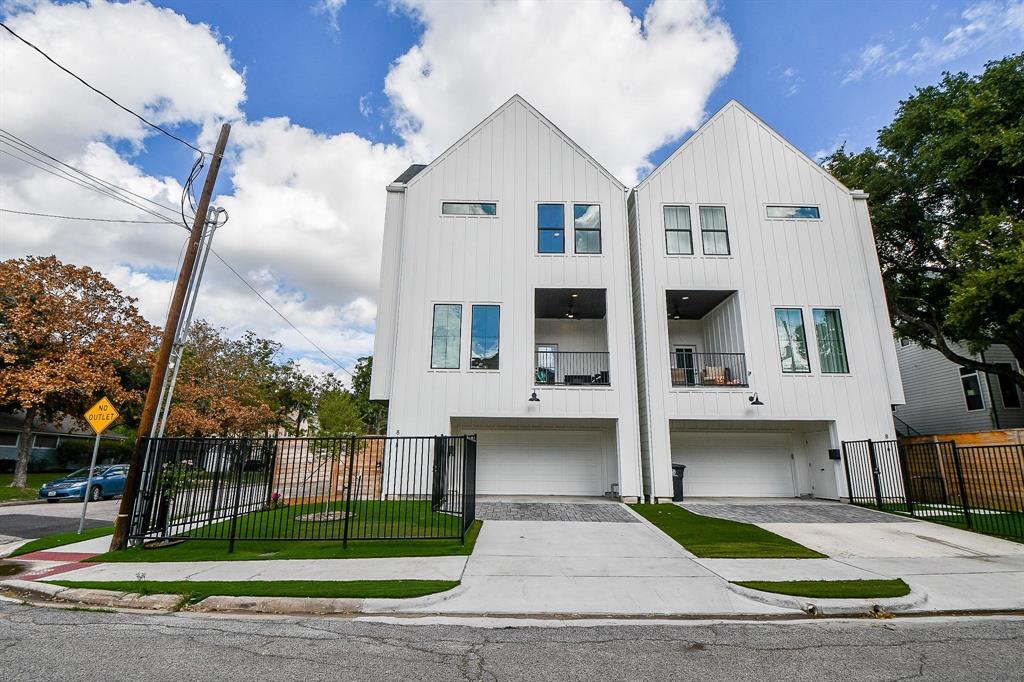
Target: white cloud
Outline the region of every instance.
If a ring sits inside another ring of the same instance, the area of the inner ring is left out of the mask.
[[[799,71],[795,67],[789,66],[782,70],[779,76],[783,83],[783,96],[790,97],[794,95],[799,91],[804,79],[799,75]]]
[[[900,43],[891,37],[875,41],[862,48],[853,67],[845,74],[842,84],[859,81],[869,74],[893,75],[906,72],[913,73],[947,64],[990,45],[1005,42],[1010,46],[1019,45],[1024,38],[1024,0],[987,0],[969,6],[959,15],[957,23],[949,27],[939,40],[924,36],[915,43]],[[911,26],[916,32],[924,29],[925,22],[916,22]]]
[[[329,29],[334,32],[338,32],[340,28],[338,21],[338,16],[342,8],[347,4],[347,0],[318,0],[313,6],[313,11],[318,14],[322,14],[327,16]]]
[[[395,124],[417,160],[431,160],[517,91],[627,184],[649,168],[648,154],[700,124],[708,96],[735,61],[738,49],[728,26],[702,2],[654,1],[641,22],[616,0],[593,0],[587,3],[493,2],[432,3],[421,0],[398,0],[398,7],[413,14],[425,28],[419,43],[399,58],[387,76],[385,90],[396,110]]]

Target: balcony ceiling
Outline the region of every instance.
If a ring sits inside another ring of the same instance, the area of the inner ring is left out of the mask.
[[[535,319],[566,319],[571,305],[574,319],[603,319],[606,315],[606,298],[604,289],[535,289]]]
[[[725,300],[736,292],[731,290],[668,290],[666,294],[668,319],[675,319],[675,315],[679,314],[679,319],[696,320],[700,319]]]

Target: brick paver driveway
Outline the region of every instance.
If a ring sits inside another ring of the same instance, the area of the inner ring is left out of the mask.
[[[478,502],[476,508],[477,518],[487,521],[522,521],[639,523],[638,519],[620,505],[611,503],[547,503],[525,502]]]
[[[748,523],[869,523],[908,522],[910,519],[845,504],[816,501],[803,503],[786,500],[776,504],[731,502],[727,503],[681,503],[685,509],[701,515]]]

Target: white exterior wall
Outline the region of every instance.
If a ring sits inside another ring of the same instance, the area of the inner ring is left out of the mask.
[[[968,410],[960,375],[960,366],[950,361],[938,351],[912,343],[906,346],[897,345],[896,350],[906,397],[906,404],[898,407],[894,413],[916,431],[926,435],[986,431],[996,428],[993,407],[998,416],[999,429],[1024,428],[1024,408],[1006,408],[1001,395],[998,376],[979,373],[984,410]],[[1016,368],[1017,362],[1006,345],[996,345],[985,352],[985,360],[989,362],[1007,363]],[[961,344],[951,343],[951,347],[959,354],[980,360],[979,356],[970,353]]]
[[[634,276],[634,299],[642,306],[644,379],[649,453],[655,498],[671,496],[669,420],[810,420],[829,423],[833,448],[843,440],[894,436],[890,405],[904,402],[878,263],[864,196],[851,193],[736,102],[728,104],[636,188],[630,217],[641,276]],[[743,339],[738,349],[746,353],[750,389],[672,387],[670,383],[670,341],[665,322],[667,318],[665,291],[673,289],[736,290],[734,301]],[[812,371],[806,375],[782,374],[773,312],[776,307],[800,307],[803,311]],[[848,375],[821,374],[811,314],[811,307],[840,308],[850,368]],[[695,256],[670,256],[665,253],[663,207],[666,203],[690,205]],[[698,205],[725,206],[732,254],[726,256],[702,256]],[[820,208],[821,220],[767,220],[766,204],[814,205]],[[832,464],[838,491],[846,490],[840,465]],[[747,398],[756,391],[764,406],[752,407]]]
[[[453,419],[484,418],[599,418],[616,420],[617,478],[622,496],[640,495],[639,442],[626,215],[626,189],[517,95],[416,176],[404,188],[404,203],[389,200],[384,250],[397,238],[395,260],[383,259],[381,313],[374,370],[374,397],[389,398],[389,433],[396,436],[451,433]],[[606,288],[606,341],[610,365],[611,387],[536,387],[540,402],[527,402],[535,386],[535,288]],[[462,303],[461,368],[455,371],[430,369],[432,315],[434,303]],[[469,370],[471,304],[500,304],[500,370]],[[537,255],[536,203],[555,202],[566,204],[566,254]],[[574,255],[572,237],[572,203],[600,203],[602,224],[602,255]],[[496,201],[497,217],[442,217],[441,201]]]

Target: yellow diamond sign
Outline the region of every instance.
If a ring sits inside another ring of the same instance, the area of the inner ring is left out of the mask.
[[[105,397],[104,397],[85,413],[85,418],[97,435],[100,434],[108,427],[119,417],[119,413],[111,402]]]

